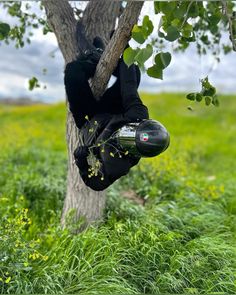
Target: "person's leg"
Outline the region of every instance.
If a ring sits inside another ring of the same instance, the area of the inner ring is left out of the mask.
[[[97,103],[93,95],[90,87],[88,81],[88,72],[91,72],[92,67],[89,63],[87,66],[85,61],[78,60],[67,64],[65,71],[64,81],[70,109],[74,118],[76,124],[79,129],[86,121],[85,117],[86,115],[90,118],[95,114],[97,107]]]
[[[122,100],[120,90],[120,84],[119,77],[118,77],[114,84],[109,88],[108,88],[100,99],[99,104],[99,108],[101,112],[107,112],[105,113],[115,114],[122,113],[123,111]]]
[[[121,90],[122,102],[124,110],[124,116],[131,121],[135,122],[144,119],[148,119],[149,117],[147,108],[142,102],[137,91],[140,81],[140,73],[139,69],[136,65],[132,65],[129,67],[125,64],[123,60],[122,60],[120,64],[120,86]]]
[[[119,61],[117,66],[112,75],[114,75],[117,79],[113,85],[105,91],[104,95],[100,98],[100,103],[99,101],[100,109],[105,112],[115,114],[123,113],[124,111],[122,97],[121,93],[120,72],[120,65],[123,61],[122,57]],[[140,81],[140,71],[138,67],[139,66],[133,66],[135,67],[136,75],[136,88],[138,88]]]

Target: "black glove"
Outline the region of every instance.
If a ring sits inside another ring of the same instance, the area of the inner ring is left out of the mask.
[[[75,149],[74,153],[75,163],[79,169],[83,170],[87,168],[88,166],[87,157],[89,153],[89,150],[87,146],[79,146]]]
[[[96,48],[96,49],[101,51],[102,52],[104,51],[105,47],[105,45],[103,41],[100,37],[96,36],[93,40],[93,44]]]
[[[94,76],[96,68],[97,65],[103,52],[102,49],[98,48],[96,49],[88,49],[81,53],[77,59],[83,66],[84,71],[88,79]]]
[[[79,146],[75,149],[74,153],[74,157],[76,161],[80,159],[80,158],[84,158],[88,156],[89,152],[89,150],[87,146]]]

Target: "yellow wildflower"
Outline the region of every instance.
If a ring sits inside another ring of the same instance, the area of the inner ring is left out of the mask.
[[[40,256],[40,254],[36,252],[34,252],[34,253],[29,255],[29,258],[32,258],[32,260],[35,260],[39,258]]]
[[[6,285],[7,284],[11,281],[11,277],[8,277],[5,281]]]
[[[45,261],[47,261],[49,257],[48,256],[44,256],[41,258]]]

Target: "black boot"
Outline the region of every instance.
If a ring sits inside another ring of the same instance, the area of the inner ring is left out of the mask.
[[[103,41],[100,37],[96,36],[93,40],[93,44],[97,49],[98,50],[102,51],[103,52],[105,48],[104,42]]]
[[[87,78],[89,78],[93,76],[95,72],[96,68],[97,65],[104,50],[105,46],[101,38],[99,37],[95,37],[93,41],[93,44],[90,43],[86,37],[84,27],[82,23],[83,22],[78,22],[77,27],[77,40],[79,48],[79,53],[77,59],[83,66],[85,74],[86,74]]]
[[[137,93],[137,89],[139,81],[136,81],[141,78],[139,77],[141,76],[137,77],[137,66],[133,64],[132,65],[128,67],[123,60],[123,58],[122,58],[119,65],[119,74],[121,89],[121,95],[124,101],[123,104],[126,104],[126,100],[132,99],[132,97],[135,97]]]
[[[86,38],[84,25],[83,25],[81,21],[80,20],[77,24],[76,33],[78,48],[78,53],[85,52],[87,50],[96,50],[96,47]],[[79,55],[81,54],[77,54]]]

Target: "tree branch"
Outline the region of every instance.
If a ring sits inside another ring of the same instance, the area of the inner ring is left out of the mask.
[[[117,17],[120,15],[120,1],[103,0],[101,6],[101,1],[94,0],[90,0],[90,1],[86,7],[84,12],[82,21],[84,25],[87,39],[92,42],[94,37],[99,36],[102,38],[106,45],[107,45],[110,39],[111,27],[114,29]]]
[[[133,26],[136,24],[143,5],[143,1],[129,1],[122,14],[117,28],[112,38],[106,47],[99,63],[94,77],[91,83],[91,87],[95,97],[101,96],[104,92],[111,75],[115,68],[119,59],[125,48],[130,37]],[[76,30],[77,21],[74,17],[73,9],[72,8],[67,0],[43,0],[42,3],[44,6],[46,11],[48,22],[57,37],[58,43],[66,63],[76,59],[77,55]],[[84,12],[83,23],[86,23],[86,31],[90,39],[99,34],[96,31],[96,26],[99,27],[98,22],[104,22],[103,17],[112,17],[110,12],[109,14],[104,13],[102,18],[99,12],[99,7],[95,7],[102,4],[98,1],[90,1]],[[110,3],[111,9],[116,10],[112,13],[118,16],[119,8],[120,10],[119,3],[114,4],[114,2],[106,0]],[[107,29],[104,35],[105,37],[105,44],[110,33]],[[97,12],[99,17],[97,17],[96,12]]]
[[[71,61],[76,59],[77,54],[76,33],[76,28],[77,22],[74,16],[74,13],[72,8],[67,0],[43,0],[42,3],[45,7],[47,18],[50,27],[51,27],[57,38],[59,47],[61,51],[66,62],[67,63]]]
[[[229,29],[230,39],[232,43],[233,49],[235,52],[236,50],[236,43],[234,33],[233,27],[233,23],[231,17],[231,16],[228,11],[228,5],[226,1],[220,1],[222,2],[223,10],[224,15],[227,17],[229,25]],[[233,15],[234,17],[234,14]]]
[[[137,22],[143,5],[143,1],[129,1],[123,13],[120,18],[118,26],[112,38],[106,47],[104,52],[98,64],[95,75],[92,81],[91,87],[95,97],[99,97],[103,94],[105,90],[109,80],[116,66],[120,56],[123,52],[130,38],[132,29]]]

